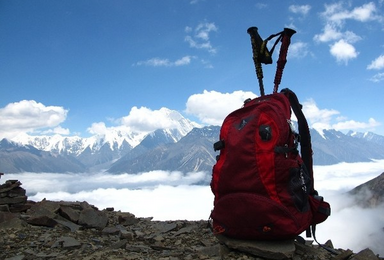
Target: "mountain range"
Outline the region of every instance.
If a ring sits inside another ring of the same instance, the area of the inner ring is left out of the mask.
[[[57,135],[49,136],[36,136],[24,135],[10,140],[6,139],[0,140],[0,172],[14,173],[23,172],[55,172],[59,173],[72,172],[95,172],[106,171],[110,173],[136,173],[157,170],[180,171],[184,173],[194,171],[210,171],[216,160],[217,153],[213,149],[213,143],[219,139],[220,126],[210,126],[200,127],[175,111],[163,109],[163,111],[173,123],[171,128],[161,129],[146,133],[117,129],[113,129],[105,133],[85,138],[74,136],[69,137]],[[384,159],[384,137],[370,132],[366,133],[350,132],[346,134],[335,130],[324,130],[320,132],[311,128],[311,134],[315,165],[328,165],[343,162],[358,162],[369,161],[373,159]]]

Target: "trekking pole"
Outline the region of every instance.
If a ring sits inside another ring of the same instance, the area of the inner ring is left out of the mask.
[[[285,28],[284,29],[281,40],[281,45],[280,49],[279,58],[277,62],[277,68],[274,81],[274,86],[273,93],[277,93],[278,88],[281,81],[282,76],[285,65],[287,61],[286,57],[287,57],[288,48],[290,44],[290,39],[293,34],[297,32],[293,29]]]
[[[262,60],[261,54],[262,55],[264,55],[265,51],[265,44],[260,36],[258,32],[258,28],[256,27],[252,27],[248,28],[247,33],[250,34],[253,54],[253,59],[259,84],[261,97],[265,95],[264,90],[263,79],[262,64],[261,66]]]

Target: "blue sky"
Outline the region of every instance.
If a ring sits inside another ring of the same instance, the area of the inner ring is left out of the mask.
[[[384,135],[383,95],[384,91],[384,1],[261,1],[177,0],[110,1],[82,0],[53,1],[49,0],[0,1],[0,137],[13,137],[20,133],[38,134],[57,133],[64,135],[79,135],[85,137],[98,132],[95,126],[102,125],[106,128],[118,127],[129,122],[133,125],[141,120],[156,121],[157,112],[163,107],[178,111],[188,118],[201,124],[219,124],[227,113],[240,106],[244,97],[260,94],[255,73],[249,36],[245,31],[251,26],[257,26],[263,39],[288,27],[298,31],[293,37],[280,89],[288,86],[297,93],[312,127],[319,128],[333,128],[343,131],[354,130],[363,132],[370,131]],[[277,48],[273,65],[263,66],[265,91],[271,94],[278,52]]]

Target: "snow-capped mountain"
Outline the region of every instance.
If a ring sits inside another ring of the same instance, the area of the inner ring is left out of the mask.
[[[107,129],[103,134],[99,134],[84,138],[77,136],[66,137],[61,135],[43,136],[19,135],[11,140],[15,142],[26,145],[31,145],[40,150],[53,152],[60,154],[69,154],[78,156],[88,148],[89,149],[94,152],[98,151],[107,144],[112,151],[128,145],[132,148],[140,144],[148,134],[152,136],[153,132],[147,131],[136,131],[129,128],[129,127],[120,126],[114,128],[112,127]],[[165,108],[161,108],[159,111],[169,118],[169,128],[164,129],[175,143],[176,142],[194,128],[199,125],[185,118],[179,113],[176,111]]]
[[[187,172],[198,171],[210,171],[210,170],[215,162],[216,155],[213,149],[213,143],[217,141],[218,135],[220,130],[220,126],[208,126],[210,127],[196,128],[192,129],[189,133],[177,142],[171,143],[160,142],[156,141],[156,146],[146,146],[144,141],[138,146],[112,165],[108,172],[113,173],[121,173],[126,172],[135,173],[156,170],[163,170]],[[149,143],[154,144],[153,140]]]
[[[96,134],[92,136],[84,138],[77,136],[72,136],[68,137],[59,135],[43,136],[19,135],[11,141],[27,146],[30,146],[42,151],[48,152],[55,155],[74,157],[90,171],[96,171],[109,168],[110,165],[122,157],[134,148],[143,142],[143,145],[150,140],[158,139],[157,143],[173,143],[178,141],[195,127],[199,125],[185,118],[176,111],[165,108],[160,109],[161,116],[167,118],[167,122],[166,129],[160,129],[153,131],[136,131],[127,126],[123,126],[106,128],[102,134]]]
[[[373,142],[380,145],[384,145],[384,137],[371,132],[366,132],[364,133],[351,131],[346,134],[349,136],[354,137],[366,140],[372,142]]]
[[[166,128],[161,128],[154,131],[142,132],[134,131],[128,127],[107,128],[103,133],[84,138],[76,136],[70,137],[64,137],[59,135],[47,136],[20,136],[12,141],[4,139],[0,146],[0,171],[17,172],[28,171],[41,172],[45,171],[58,172],[98,172],[102,170],[112,173],[120,173],[124,172],[133,173],[156,170],[175,170],[184,172],[195,171],[210,171],[215,162],[216,153],[212,146],[219,138],[220,126],[195,127],[196,124],[184,118],[178,112],[163,108],[161,118],[166,117]],[[311,128],[312,145],[314,156],[314,165],[327,165],[342,162],[354,162],[369,161],[373,159],[384,159],[384,136],[377,135],[372,133],[361,133],[351,132],[347,134],[334,130],[323,130],[319,132]],[[163,122],[158,122],[160,126]]]
[[[6,139],[0,140],[0,171],[8,173],[25,172],[54,172],[58,173],[73,172],[85,172],[87,169],[81,162],[70,156],[54,155],[52,153],[40,150],[30,145],[23,145]]]
[[[314,155],[314,164],[321,165],[327,165],[342,162],[358,162],[369,161],[373,159],[384,159],[384,136],[376,135],[376,139],[368,138],[367,137],[372,135],[368,133],[356,133],[352,135],[350,133],[346,134],[333,129],[323,130],[320,134],[317,130],[311,129],[312,144]]]

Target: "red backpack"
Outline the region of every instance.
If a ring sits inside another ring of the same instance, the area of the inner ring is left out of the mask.
[[[307,122],[295,93],[288,89],[284,89],[280,92],[262,96],[245,102],[243,107],[229,114],[223,122],[220,133],[220,140],[214,144],[215,151],[221,151],[213,168],[211,187],[214,197],[214,208],[211,214],[213,230],[215,234],[222,234],[230,237],[242,239],[274,240],[295,238],[306,229],[310,237],[310,225],[314,229],[315,225],[324,221],[330,214],[330,205],[319,196],[314,188],[311,138]],[[294,131],[291,121],[291,108],[298,119],[299,134]],[[298,151],[299,142],[301,153]]]

